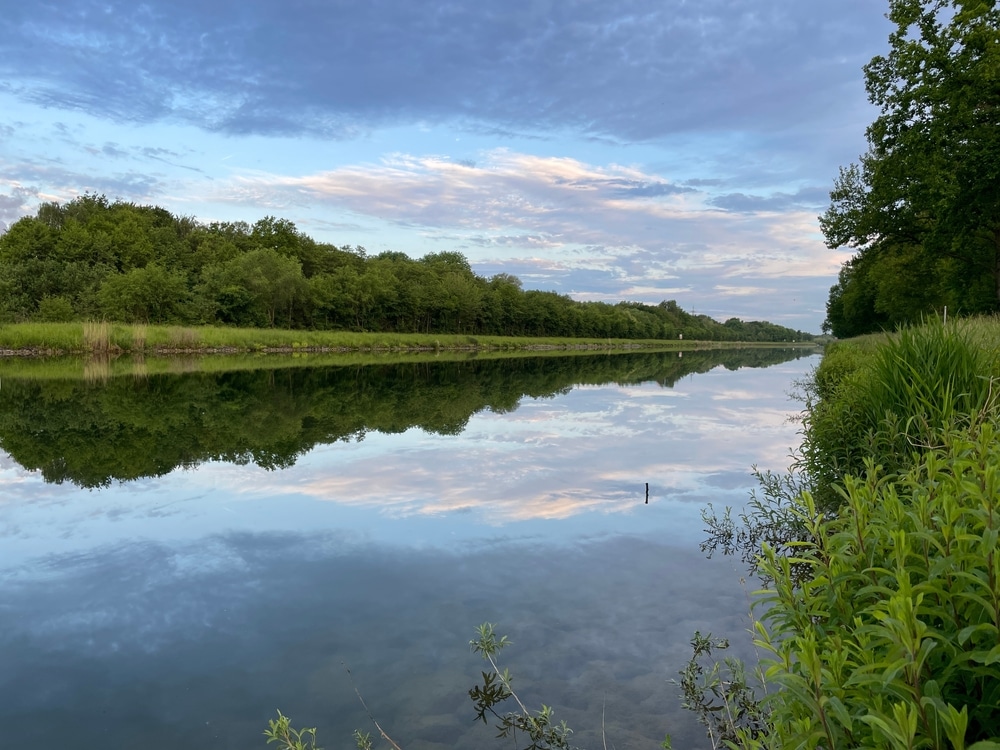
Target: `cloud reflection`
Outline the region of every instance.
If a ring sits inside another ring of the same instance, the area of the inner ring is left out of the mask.
[[[488,732],[473,723],[466,693],[481,664],[466,646],[474,625],[484,620],[499,621],[517,644],[507,661],[526,687],[557,703],[560,716],[572,722],[581,741],[593,746],[604,705],[610,737],[632,736],[640,746],[669,727],[674,736],[693,740],[701,732],[681,711],[666,680],[680,668],[691,631],[702,628],[732,637],[741,656],[744,604],[737,577],[726,563],[705,560],[695,551],[640,537],[600,539],[561,549],[542,540],[462,546],[448,550],[412,550],[360,544],[339,534],[258,532],[211,536],[190,544],[131,543],[104,547],[85,554],[49,557],[42,577],[17,584],[0,578],[0,722],[19,726],[18,737],[31,747],[131,747],[135,736],[152,738],[141,745],[158,750],[191,745],[192,728],[199,731],[197,746],[215,746],[210,734],[220,731],[232,746],[251,747],[276,705],[321,727],[321,737],[346,737],[366,720],[344,669],[345,662],[385,723],[416,746],[446,738],[456,747],[477,747],[488,741]]]
[[[750,487],[749,467],[753,464],[781,471],[787,464],[788,451],[796,441],[796,427],[787,420],[797,409],[780,394],[787,375],[761,371],[721,372],[708,375],[715,383],[693,378],[680,393],[656,386],[579,388],[559,399],[526,402],[512,415],[481,414],[471,419],[461,442],[411,431],[405,435],[406,449],[383,453],[396,438],[371,435],[346,458],[343,446],[323,446],[280,475],[256,472],[236,478],[231,490],[242,496],[301,495],[340,505],[373,509],[388,518],[473,513],[475,522],[494,525],[571,517],[584,514],[637,514],[643,512],[646,481],[656,502],[702,502],[713,495],[715,475],[741,473]],[[745,387],[726,386],[729,381]]]

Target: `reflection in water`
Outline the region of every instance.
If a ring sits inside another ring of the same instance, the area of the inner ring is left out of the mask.
[[[541,544],[523,543],[439,551],[356,548],[335,536],[236,535],[207,539],[208,549],[139,544],[57,564],[65,568],[55,584],[5,591],[7,630],[1,637],[0,714],[24,747],[262,748],[259,732],[276,707],[320,728],[326,747],[347,746],[353,728],[368,726],[342,665],[348,664],[377,719],[407,748],[498,748],[490,730],[474,723],[466,692],[482,667],[467,647],[475,625],[484,620],[499,622],[515,644],[505,655],[528,701],[556,703],[558,715],[572,724],[581,747],[599,748],[602,709],[615,747],[652,747],[670,730],[678,747],[697,747],[698,732],[678,709],[675,690],[667,682],[684,658],[683,646],[695,628],[738,635],[746,603],[731,568],[642,539],[593,541],[555,555]]]
[[[579,384],[655,382],[668,388],[683,376],[722,365],[730,368],[767,366],[812,354],[810,349],[733,349],[689,352],[686,359],[671,352],[449,362],[174,375],[98,380],[39,380],[6,378],[0,393],[0,447],[26,468],[39,469],[48,482],[71,482],[86,487],[106,486],[110,481],[162,475],[178,467],[190,467],[213,459],[274,469],[292,466],[298,457],[316,445],[362,438],[368,432],[398,433],[414,426],[438,434],[458,434],[472,415],[484,410],[503,412],[515,410],[523,397],[551,397]]]
[[[24,746],[90,748],[263,748],[261,730],[276,708],[320,730],[325,747],[347,746],[353,728],[368,726],[342,666],[347,662],[375,715],[408,750],[498,747],[489,729],[473,723],[467,692],[481,666],[466,646],[476,624],[491,619],[513,638],[509,664],[530,703],[552,702],[581,747],[601,747],[601,712],[609,741],[619,748],[656,746],[667,731],[678,748],[708,747],[691,718],[679,711],[676,690],[669,683],[687,656],[687,642],[695,628],[738,638],[746,623],[747,597],[729,560],[703,560],[697,551],[702,503],[738,503],[747,494],[749,465],[781,469],[794,436],[785,392],[812,364],[804,359],[765,369],[718,369],[681,380],[676,355],[597,357],[577,382],[560,364],[527,363],[506,371],[477,364],[274,374],[265,378],[183,376],[99,387],[67,382],[50,391],[22,382],[20,396],[46,403],[3,403],[3,445],[56,466],[61,445],[83,449],[48,478],[70,480],[56,486],[12,464],[1,465],[0,718]],[[114,474],[107,452],[132,460],[164,440],[167,451]],[[29,413],[48,420],[35,438],[7,426],[25,425]],[[239,467],[227,461],[258,458],[289,459]],[[109,477],[148,477],[102,487]],[[70,423],[75,398],[85,419]]]

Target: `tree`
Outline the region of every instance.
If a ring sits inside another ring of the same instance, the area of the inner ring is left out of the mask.
[[[158,323],[169,322],[176,319],[178,310],[187,296],[187,280],[183,272],[170,271],[156,264],[151,264],[142,268],[135,268],[127,273],[108,276],[100,288],[98,297],[103,313],[111,319],[116,320]]]
[[[838,336],[848,329],[876,330],[869,323],[836,319],[841,309],[833,298],[871,295],[873,308],[890,323],[910,321],[944,304],[968,313],[1000,310],[1000,85],[1000,11],[989,0],[890,0],[888,17],[896,27],[890,36],[888,54],[875,57],[864,69],[867,94],[881,112],[867,130],[868,150],[859,163],[842,169],[831,193],[831,206],[819,220],[829,248],[854,247],[867,266],[868,274],[847,273],[830,292],[834,314],[826,323]],[[851,290],[851,285],[870,283],[865,291]]]
[[[296,259],[285,256],[273,249],[253,250],[237,258],[229,264],[231,282],[252,294],[259,307],[263,310],[269,325],[274,327],[278,312],[287,312],[290,327],[293,308],[296,303],[300,303],[308,297],[308,287],[302,273],[301,264]]]

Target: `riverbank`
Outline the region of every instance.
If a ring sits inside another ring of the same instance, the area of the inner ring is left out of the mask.
[[[682,350],[755,346],[816,346],[811,342],[761,342],[606,339],[548,338],[425,334],[365,333],[342,331],[317,331],[199,326],[159,326],[103,322],[77,323],[28,323],[0,325],[0,357],[45,357],[71,355],[140,355],[276,353],[308,353],[388,352],[598,350],[653,348],[665,350]]]
[[[726,683],[722,672],[712,672],[732,711],[697,710],[714,732],[740,748],[837,747],[999,749],[1000,745],[1000,495],[1000,413],[995,379],[1000,375],[1000,323],[994,318],[943,323],[939,320],[890,335],[868,336],[833,344],[807,384],[802,447],[796,468],[799,480],[762,481],[762,497],[752,499],[741,536],[754,547],[757,570],[769,586],[758,594],[755,644],[771,657],[762,662],[770,696],[762,703],[733,704],[745,682],[742,670]]]

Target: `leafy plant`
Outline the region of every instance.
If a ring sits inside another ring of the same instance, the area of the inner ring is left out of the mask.
[[[280,750],[323,750],[316,743],[316,727],[297,730],[291,726],[290,719],[282,714],[279,709],[277,719],[269,719],[268,728],[264,731],[268,745],[275,743]]]
[[[757,739],[770,731],[769,711],[762,702],[760,694],[765,686],[762,675],[756,674],[756,687],[747,677],[745,664],[740,660],[728,656],[721,662],[713,658],[713,651],[730,648],[727,639],[714,639],[711,634],[704,635],[696,631],[691,641],[692,656],[680,673],[680,680],[672,681],[681,688],[683,707],[694,712],[701,724],[705,726],[713,748],[727,747],[745,738]]]
[[[939,447],[927,450],[914,468],[892,482],[870,463],[864,477],[846,477],[843,512],[835,519],[824,519],[808,492],[797,497],[795,511],[810,530],[812,541],[801,543],[801,554],[792,560],[766,548],[761,568],[775,583],[759,600],[763,615],[756,642],[774,655],[765,665],[767,680],[778,688],[766,701],[774,728],[766,741],[742,734],[743,748],[942,748],[1000,750],[1000,432],[992,420],[969,429],[944,433]],[[813,570],[808,580],[795,582],[791,573],[792,561],[801,561]]]
[[[511,675],[507,669],[500,670],[495,659],[500,651],[511,643],[506,636],[497,636],[494,624],[484,623],[477,628],[477,639],[470,641],[471,648],[488,662],[492,671],[482,671],[483,684],[472,687],[469,694],[477,710],[476,719],[488,723],[487,714],[492,715],[497,721],[498,738],[511,738],[517,748],[519,732],[528,742],[522,750],[570,750],[569,736],[572,732],[564,722],[554,723],[552,708],[543,704],[539,710],[532,714],[513,690]],[[516,703],[518,710],[501,713],[496,708],[510,699]]]
[[[698,546],[710,559],[718,550],[728,556],[738,556],[751,574],[768,581],[759,566],[764,545],[768,546],[780,555],[791,557],[801,542],[809,538],[808,528],[792,510],[793,501],[804,489],[804,478],[795,471],[784,474],[758,470],[755,466],[753,471],[761,492],[753,491],[745,509],[734,520],[731,507],[727,507],[720,516],[710,502],[702,511],[702,518],[709,536]],[[801,563],[793,563],[791,570],[795,577],[809,576],[810,570]]]
[[[994,364],[984,348],[975,344],[964,326],[932,320],[919,327],[905,329],[880,341],[863,359],[856,355],[840,356],[835,348],[830,360],[824,360],[815,373],[812,387],[806,389],[806,410],[803,422],[803,441],[799,465],[820,508],[827,513],[835,511],[842,499],[835,488],[847,474],[860,474],[870,458],[889,475],[909,469],[924,449],[939,444],[941,434],[951,428],[967,426],[982,418],[997,405],[991,374]]]
[[[268,728],[264,731],[268,745],[276,742],[278,750],[324,750],[315,744],[317,731],[315,727],[296,730],[291,724],[290,719],[282,714],[279,709],[277,719],[268,720]],[[353,736],[356,750],[372,750],[373,746],[371,734],[355,730]],[[394,742],[388,741],[398,749]]]

